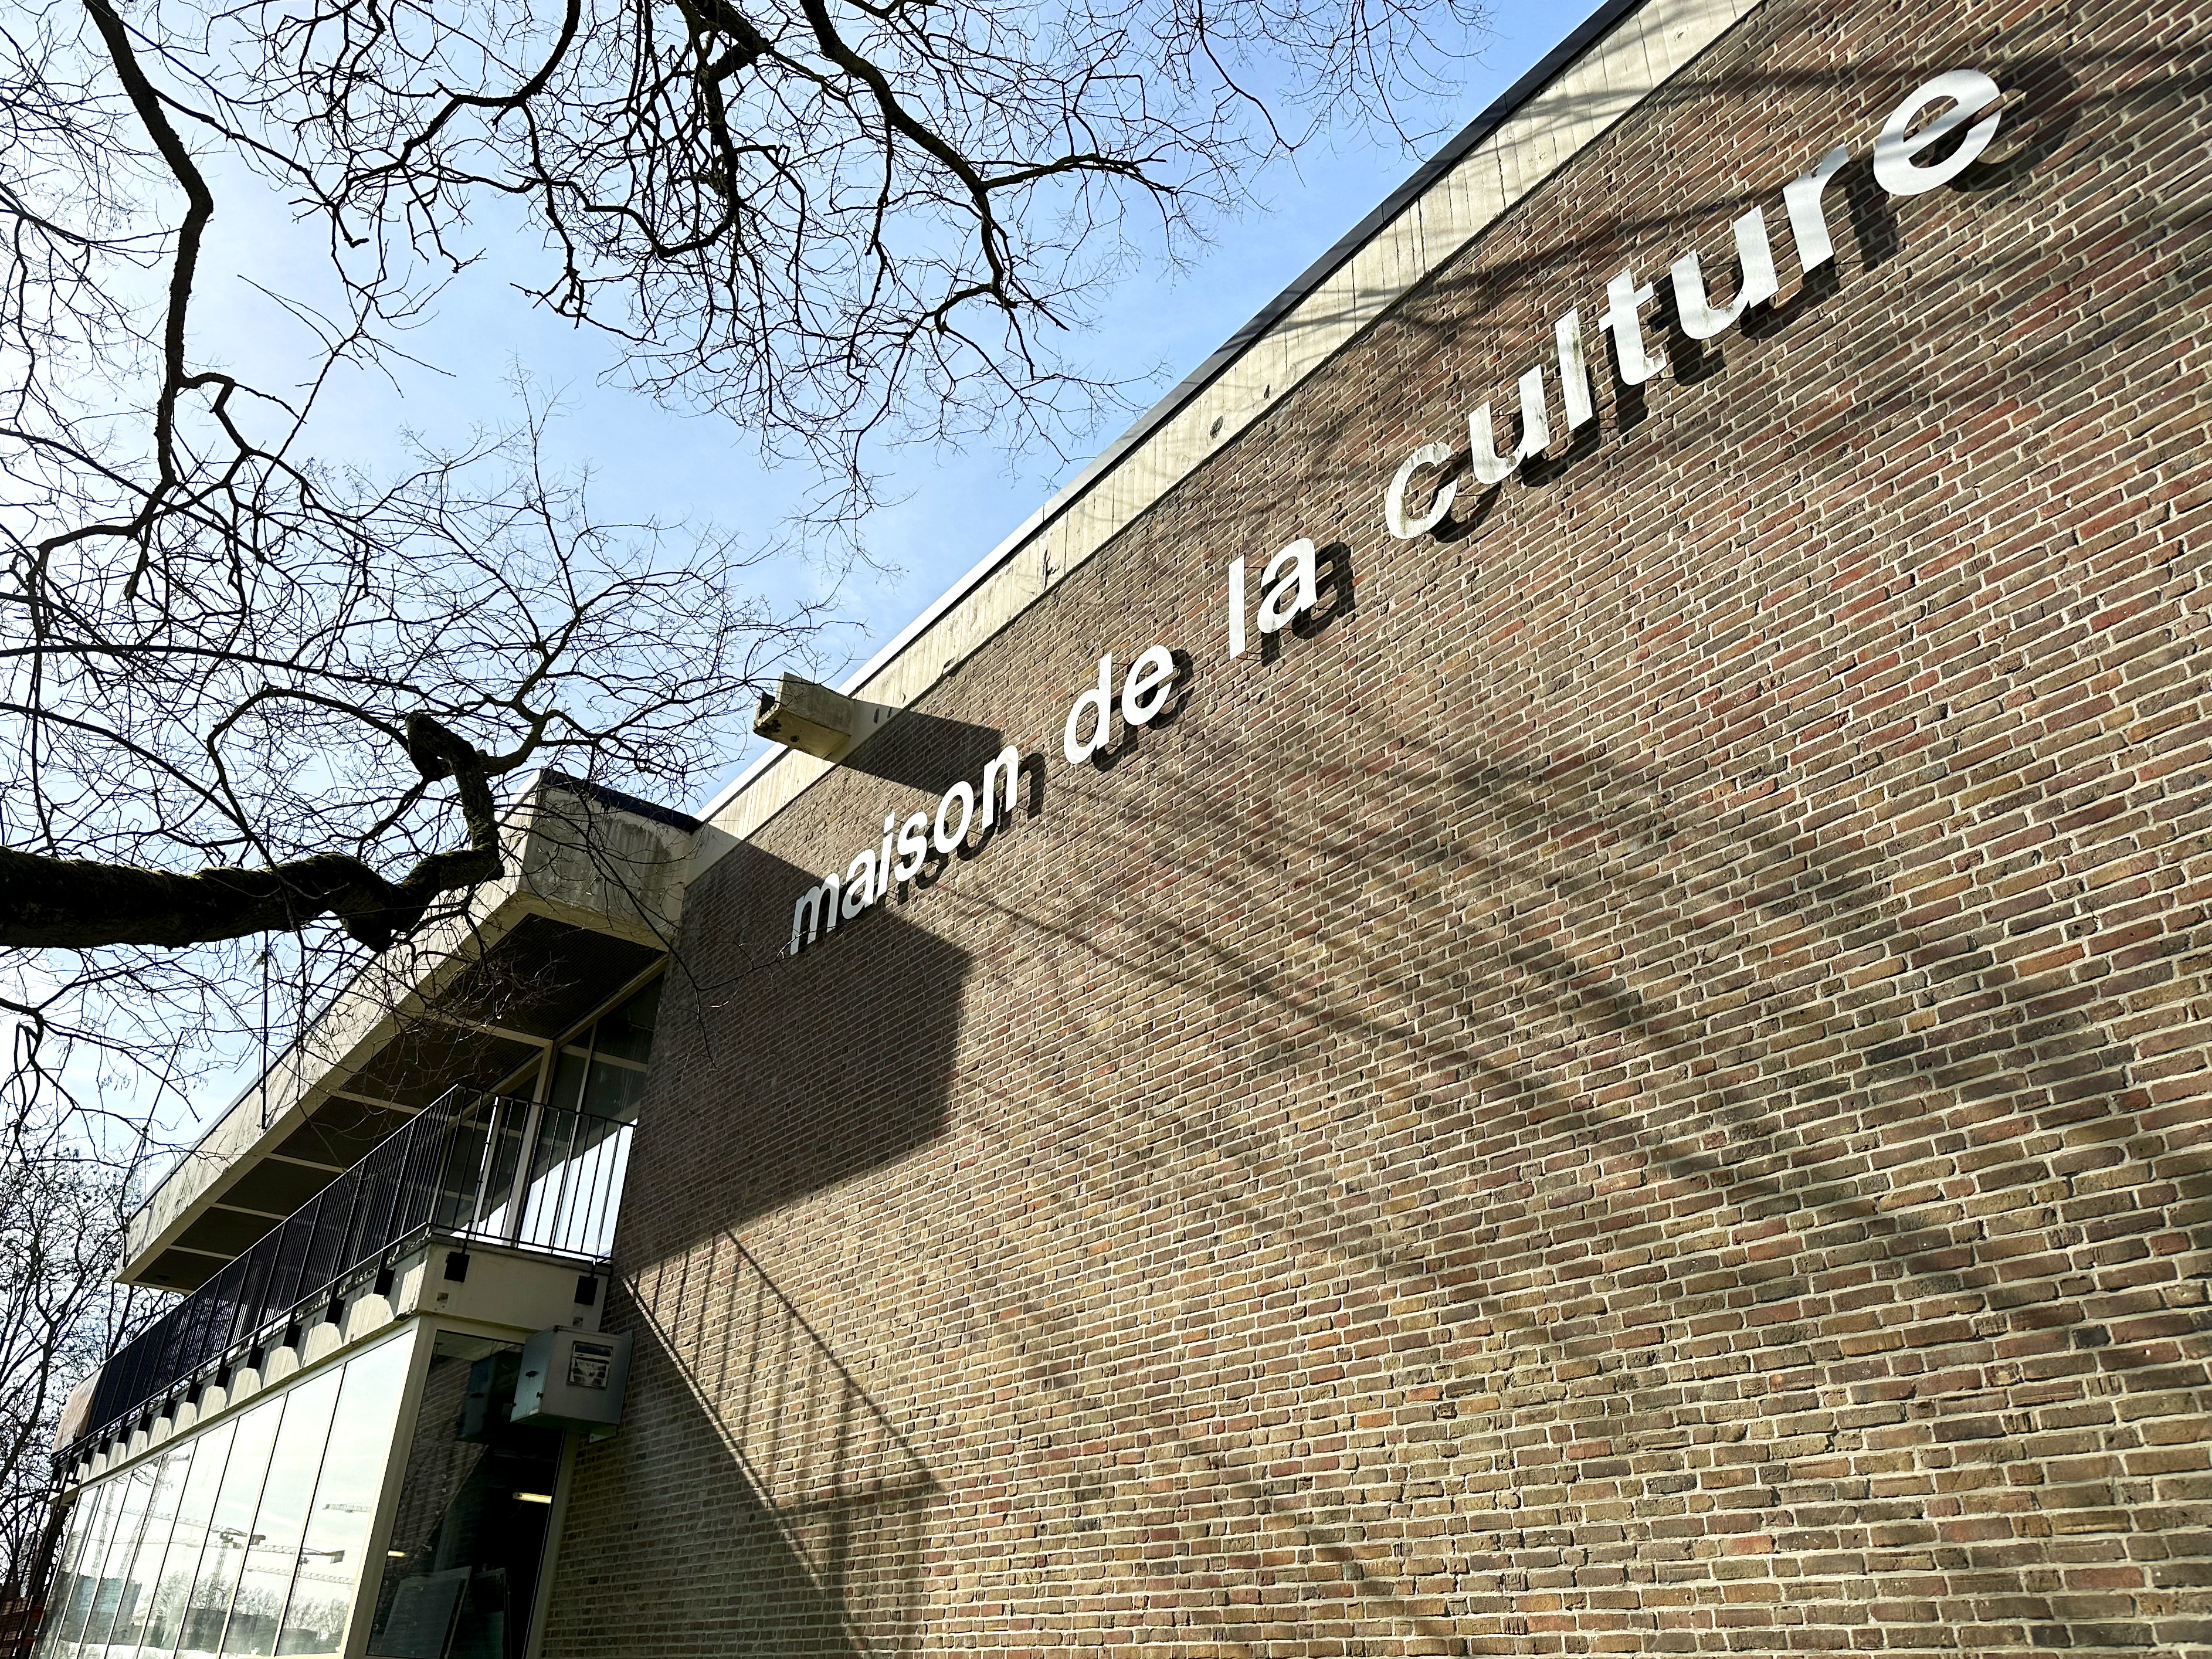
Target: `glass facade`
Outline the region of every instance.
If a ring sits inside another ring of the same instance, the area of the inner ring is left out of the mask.
[[[72,1504],[58,1556],[52,1617],[38,1646],[38,1659],[218,1659],[218,1656],[339,1655],[362,1578],[378,1496],[406,1385],[412,1342],[404,1332],[255,1401],[203,1431],[185,1435],[128,1469],[85,1489]]]
[[[375,1659],[524,1659],[564,1438],[558,1431],[511,1423],[520,1346],[441,1332],[429,1364],[390,1538],[387,1565],[367,1652]]]
[[[625,1176],[633,1124],[641,1100],[663,981],[655,980],[608,1012],[554,1052],[546,1096],[547,1113],[532,1151],[520,1201],[523,1209],[514,1236],[518,1243],[573,1255],[603,1255],[611,1252],[617,1205]],[[607,1194],[611,1201],[578,1203],[579,1193]]]
[[[562,1046],[555,1059],[550,1100],[554,1106],[626,1122],[635,1120],[642,1091],[663,984],[658,978]]]
[[[564,1443],[562,1431],[510,1422],[520,1344],[410,1322],[366,1348],[295,1376],[73,1493],[56,1548],[52,1592],[33,1659],[280,1659],[367,1651],[394,1659],[523,1659]],[[101,1382],[118,1380],[113,1422],[249,1346],[239,1331],[270,1333],[368,1285],[367,1267],[390,1267],[395,1241],[459,1237],[602,1262],[609,1253],[661,993],[657,980],[631,993],[534,1061],[528,1098],[458,1092],[419,1114],[292,1218],[309,1218],[298,1252],[255,1265],[254,1247],[223,1273],[252,1269],[235,1287],[195,1291],[126,1350]],[[411,1442],[395,1441],[417,1360],[423,1370]],[[380,1510],[394,1515],[389,1548],[375,1532]],[[193,1349],[207,1309],[216,1346]],[[385,1478],[404,1450],[404,1477],[388,1492]],[[384,1217],[385,1232],[361,1232],[360,1216]],[[334,1286],[295,1302],[299,1285]],[[85,1442],[109,1443],[105,1426]],[[366,1632],[355,1616],[373,1607]]]

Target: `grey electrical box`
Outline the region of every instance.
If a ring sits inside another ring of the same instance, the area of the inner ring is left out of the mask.
[[[524,1345],[514,1394],[513,1423],[592,1431],[597,1437],[611,1432],[621,1423],[632,1340],[628,1334],[589,1333],[558,1327],[532,1335]]]

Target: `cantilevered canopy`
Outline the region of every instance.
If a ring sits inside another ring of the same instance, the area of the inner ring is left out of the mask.
[[[539,1060],[593,1012],[659,966],[674,932],[698,826],[695,819],[597,787],[546,775],[509,814],[504,837],[507,875],[478,890],[466,915],[408,949],[396,948],[362,973],[151,1190],[130,1224],[119,1278],[125,1282],[181,1291],[193,1288],[270,1230],[423,1106],[456,1085],[532,1092]]]

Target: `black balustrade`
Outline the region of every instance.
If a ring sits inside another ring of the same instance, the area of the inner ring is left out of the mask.
[[[597,1265],[608,1256],[631,1134],[629,1124],[572,1110],[456,1090],[428,1106],[287,1219],[161,1316],[101,1367],[84,1430],[59,1455],[64,1468],[131,1426],[133,1420],[224,1368],[258,1363],[266,1349],[301,1341],[313,1323],[342,1317],[346,1296],[431,1235],[515,1246]]]

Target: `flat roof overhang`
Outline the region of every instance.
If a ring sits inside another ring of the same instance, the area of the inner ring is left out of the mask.
[[[510,811],[502,830],[507,875],[479,888],[463,913],[368,964],[154,1187],[127,1224],[119,1281],[177,1291],[193,1289],[292,1213],[423,1106],[457,1085],[492,1088],[544,1053],[623,988],[645,977],[665,959],[694,855],[696,821],[603,789],[547,775]]]

